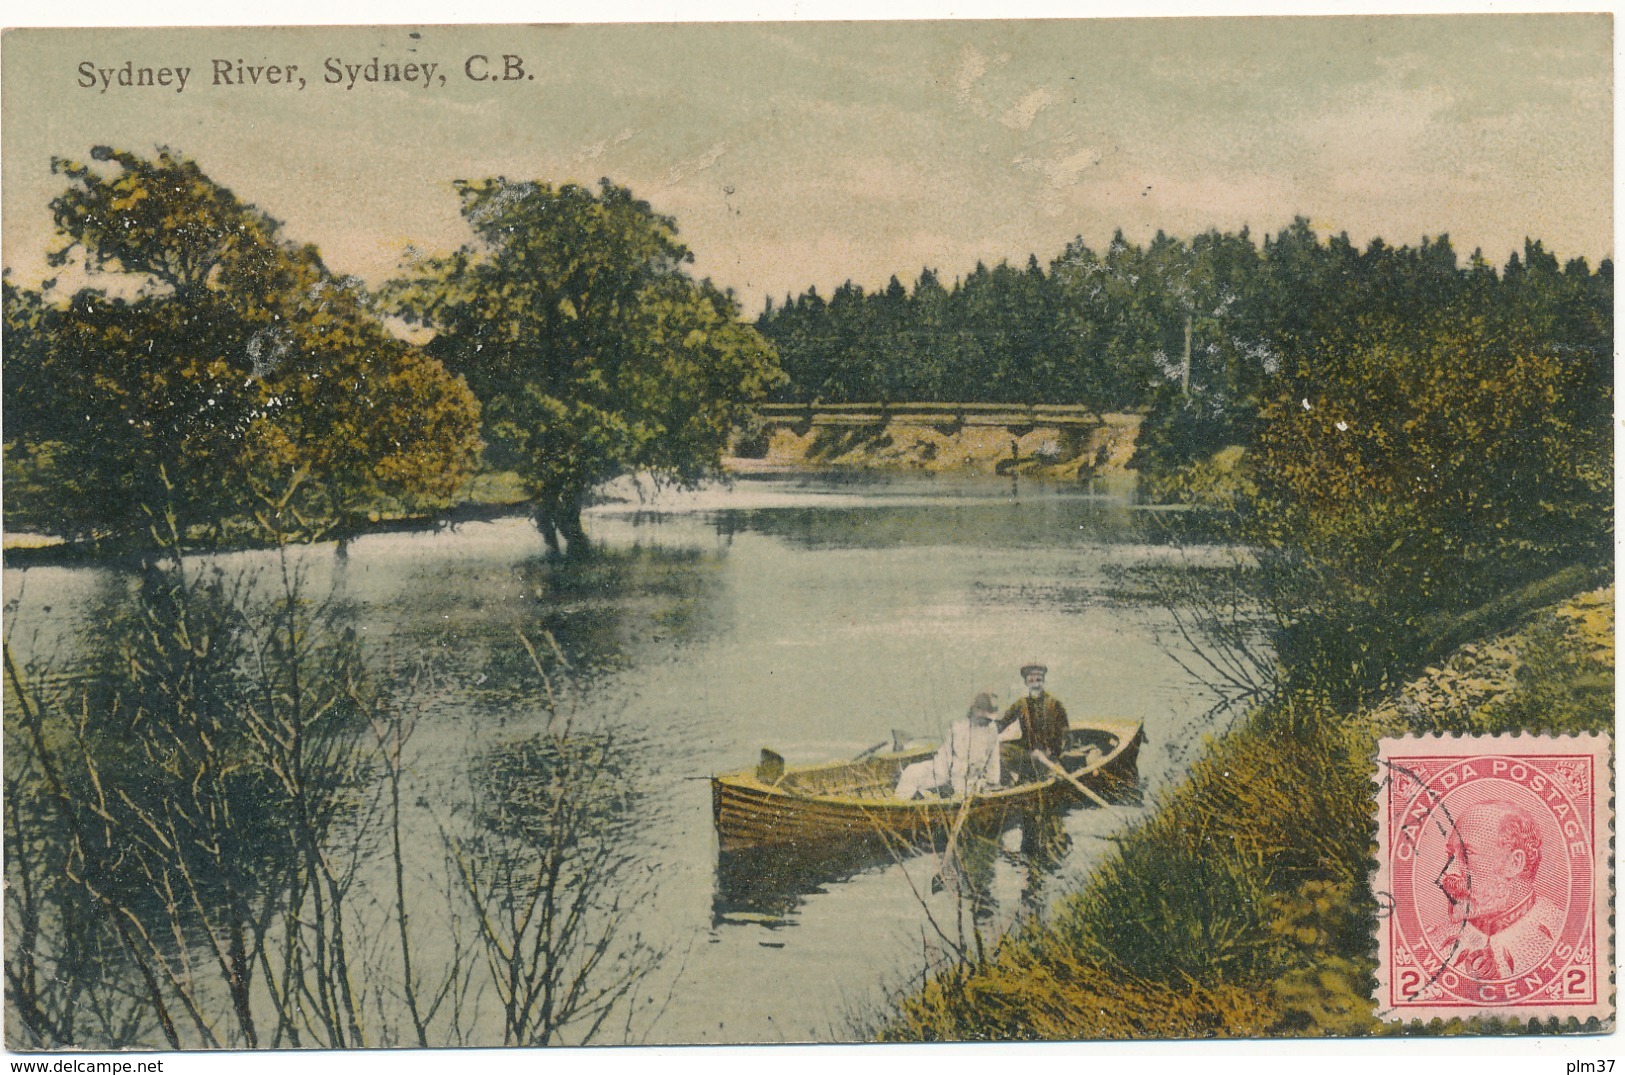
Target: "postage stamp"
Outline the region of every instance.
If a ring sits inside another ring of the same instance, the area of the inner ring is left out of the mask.
[[[1380,741],[1377,772],[1378,864],[1371,884],[1380,904],[1376,1009],[1389,1021],[1480,1018],[1606,1020],[1611,1016],[1610,837],[1611,832],[1609,739],[1599,735],[1559,736],[1499,735],[1448,738],[1408,736]]]

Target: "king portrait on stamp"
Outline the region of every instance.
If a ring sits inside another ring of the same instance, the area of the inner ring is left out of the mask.
[[[1497,800],[1471,805],[1455,822],[1447,842],[1447,864],[1437,883],[1449,902],[1449,919],[1430,928],[1432,943],[1457,953],[1455,964],[1477,979],[1506,979],[1538,965],[1553,949],[1562,926],[1563,910],[1536,889],[1542,859],[1543,835],[1528,811],[1510,801]]]

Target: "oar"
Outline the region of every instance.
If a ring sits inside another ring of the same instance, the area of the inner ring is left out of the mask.
[[[1043,750],[1034,750],[1033,755],[1043,764],[1096,804],[1104,808],[1111,809],[1111,804],[1079,781],[1053,760]]]
[[[862,761],[883,747],[887,744],[887,740],[882,740],[859,753],[851,760],[856,761]]]

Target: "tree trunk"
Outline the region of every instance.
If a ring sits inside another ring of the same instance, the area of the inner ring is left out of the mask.
[[[1190,394],[1190,387],[1192,368],[1192,342],[1193,326],[1192,315],[1187,312],[1184,323],[1184,341],[1181,374],[1182,395],[1187,399]]]
[[[258,1047],[258,1040],[251,1007],[249,982],[252,972],[242,919],[247,917],[234,907],[239,917],[231,923],[228,966],[229,989],[239,1022],[246,1039],[247,1047],[251,1049]]]
[[[581,559],[590,556],[592,548],[581,521],[582,502],[584,497],[578,493],[562,498],[557,520],[560,531],[567,542],[566,555],[572,559]]]
[[[554,506],[556,502],[552,494],[544,493],[538,497],[533,506],[532,517],[534,524],[543,536],[550,554],[556,556],[561,553],[559,530],[557,523],[557,513]]]

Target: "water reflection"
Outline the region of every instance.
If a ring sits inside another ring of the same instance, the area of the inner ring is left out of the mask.
[[[878,873],[917,855],[927,857],[935,869],[930,879],[932,894],[946,890],[964,902],[978,919],[992,918],[997,906],[994,890],[995,865],[1002,857],[1031,873],[1028,884],[1041,884],[1036,875],[1052,873],[1057,859],[1009,854],[997,834],[962,832],[950,844],[944,837],[923,848],[900,848],[880,838],[798,848],[756,848],[718,852],[712,912],[712,927],[747,925],[773,930],[797,926],[797,914],[809,897],[826,893],[861,875]]]
[[[691,644],[723,627],[713,617],[717,607],[712,595],[718,578],[712,559],[699,549],[643,548],[607,550],[579,565],[536,557],[517,565],[516,573],[527,605],[528,624],[557,638],[568,662],[578,670],[592,672],[625,665],[628,650],[639,642]]]
[[[505,524],[467,525],[468,536],[482,542],[507,534],[502,551],[518,557],[447,564],[437,557],[412,555],[384,540],[358,541],[339,573],[343,592],[372,606],[367,629],[399,652],[439,651],[465,682],[477,705],[504,724],[527,703],[533,688],[530,658],[516,641],[519,634],[556,643],[561,664],[588,681],[603,681],[635,665],[639,654],[651,647],[692,647],[728,629],[727,606],[716,598],[724,574],[714,554],[689,546],[647,545],[603,548],[592,558],[569,562],[543,556],[535,532],[518,520]]]
[[[810,895],[827,891],[831,886],[892,865],[901,853],[878,837],[872,840],[792,848],[770,847],[718,851],[712,912],[712,926],[735,924],[759,924],[773,929],[795,925],[794,914]]]
[[[629,496],[594,510],[619,516],[637,526],[669,524],[700,513],[708,518],[722,548],[744,531],[774,537],[806,549],[871,549],[927,545],[1021,549],[1085,543],[1161,542],[1168,526],[1154,513],[1142,512],[1122,491],[1096,492],[1076,487],[927,475],[830,474],[813,477],[743,476],[724,489],[705,489],[669,497],[660,506]]]
[[[1104,542],[1151,541],[1160,531],[1146,516],[1127,510],[1126,506],[1076,495],[1064,498],[1044,494],[1020,499],[988,496],[984,488],[981,496],[968,494],[899,498],[883,504],[759,508],[718,512],[715,520],[719,535],[746,530],[776,537],[807,549],[854,548],[884,548],[930,545],[1017,549]]]
[[[977,926],[984,929],[995,917],[997,902],[994,892],[995,869],[1002,847],[999,838],[989,835],[964,832],[944,849],[932,881],[933,891],[948,890],[968,910]]]

